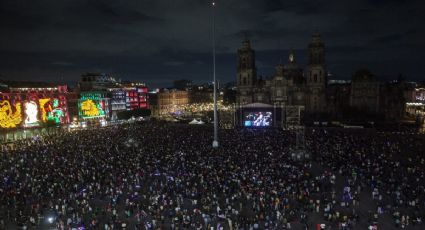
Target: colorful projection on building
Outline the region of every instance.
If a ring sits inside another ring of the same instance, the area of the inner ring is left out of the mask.
[[[52,107],[51,107],[49,102],[52,100],[49,98],[45,98],[43,99],[39,99],[39,103],[41,111],[41,120],[44,122],[48,121],[47,120],[47,114],[52,111]]]
[[[30,126],[35,126],[39,124],[38,115],[38,107],[36,103],[37,102],[31,101],[25,103],[25,118],[24,122],[25,126],[29,127]]]
[[[80,99],[78,104],[79,112],[79,116],[82,118],[90,118],[107,117],[108,112],[109,114],[108,107],[108,102],[105,98],[106,95],[102,94],[104,93],[97,92],[85,92],[80,94]]]
[[[43,99],[39,99],[39,103],[41,112],[41,119],[44,123],[50,120],[54,121],[57,124],[66,122],[65,121],[65,113],[64,108],[61,108],[60,104],[58,99],[44,98]]]
[[[53,95],[50,97],[47,95],[26,94],[18,95],[9,95],[0,93],[0,128],[8,129],[20,127],[33,127],[38,126],[49,121],[54,121],[56,124],[69,122],[66,96],[60,95]]]
[[[105,114],[104,105],[102,101],[88,99],[83,101],[82,101],[80,105],[80,114],[84,117],[88,118],[92,117],[96,117],[105,116]]]
[[[13,107],[10,102],[6,100],[7,101],[4,101],[0,102],[0,127],[3,128],[14,128],[18,126],[22,121],[21,110],[21,105],[20,103],[16,103],[14,107],[15,107],[15,111],[13,111]]]

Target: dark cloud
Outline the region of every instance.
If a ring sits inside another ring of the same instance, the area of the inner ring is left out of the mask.
[[[142,80],[153,86],[164,86],[178,78],[188,78],[198,81],[209,81],[212,72],[211,9],[209,0],[154,0],[132,1],[99,0],[25,1],[1,0],[0,8],[0,75],[16,79],[30,79],[73,82],[84,72],[91,71],[109,72],[131,80]],[[328,70],[338,78],[349,78],[357,68],[368,67],[378,76],[397,76],[400,72],[412,79],[422,79],[425,68],[421,61],[425,59],[424,3],[418,0],[360,0],[352,1],[320,0],[316,1],[304,0],[249,0],[217,0],[216,16],[217,74],[222,81],[233,81],[235,77],[236,51],[245,36],[249,37],[257,53],[258,74],[269,76],[274,73],[274,66],[281,61],[285,62],[290,49],[295,49],[298,63],[302,66],[307,62],[307,46],[312,33],[320,31],[326,44]]]

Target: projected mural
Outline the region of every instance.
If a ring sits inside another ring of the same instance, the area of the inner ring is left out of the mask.
[[[102,101],[88,99],[83,101],[82,101],[80,105],[80,113],[82,116],[87,118],[94,117],[104,116],[105,114],[104,106]]]
[[[39,99],[39,103],[41,111],[41,120],[44,122],[48,121],[47,120],[48,112],[49,114],[52,110],[51,103],[50,104],[51,99],[49,98],[45,98],[43,99]]]
[[[30,101],[25,103],[25,118],[24,122],[25,126],[36,126],[39,124],[38,113],[38,108],[37,103],[33,101]]]
[[[108,100],[105,99],[106,95],[100,92],[85,92],[80,94],[80,98],[78,103],[78,107],[79,113],[80,118],[100,118],[107,117],[109,112],[108,105]]]
[[[46,98],[40,99],[39,98],[39,102],[41,114],[41,119],[44,123],[50,120],[55,122],[57,124],[61,123],[65,123],[65,108],[62,108],[59,99]]]
[[[0,129],[19,128],[19,127],[26,128],[30,128],[54,124],[64,124],[69,123],[68,98],[69,97],[76,99],[76,94],[67,94],[66,87],[65,89],[58,87],[54,87],[50,88],[24,88],[14,89],[14,92],[0,92]]]
[[[10,102],[10,101],[5,100],[7,101],[1,101],[0,104],[0,127],[3,128],[14,128],[18,126],[22,122],[21,109],[21,104],[16,102],[15,106],[12,106]]]

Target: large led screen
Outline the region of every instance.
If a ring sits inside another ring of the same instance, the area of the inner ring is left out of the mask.
[[[272,112],[266,111],[257,111],[255,112],[245,112],[244,115],[244,126],[247,127],[267,127],[272,125]]]

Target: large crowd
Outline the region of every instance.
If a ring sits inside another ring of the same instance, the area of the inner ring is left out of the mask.
[[[308,158],[294,157],[296,147],[294,132],[277,129],[242,129],[220,130],[220,148],[212,148],[212,127],[151,122],[131,124],[70,132],[18,142],[14,150],[1,151],[0,160],[0,229],[152,229],[229,229],[233,230],[276,229],[410,229],[425,229],[423,221],[425,214],[425,136],[417,134],[378,133],[372,130],[320,129],[306,129],[305,148]]]

